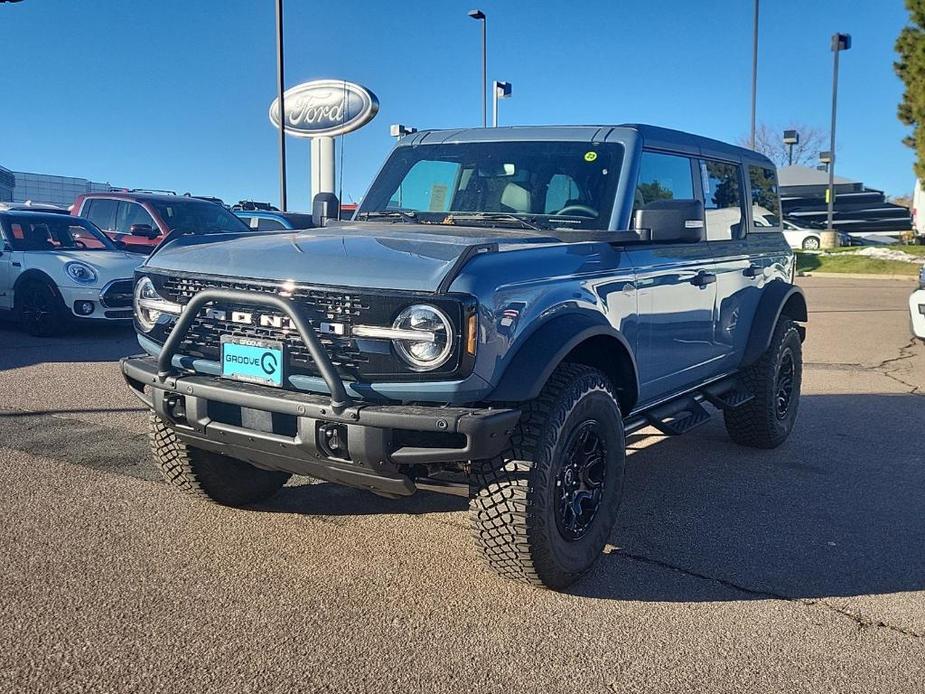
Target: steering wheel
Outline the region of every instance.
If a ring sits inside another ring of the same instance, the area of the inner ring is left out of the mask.
[[[591,218],[597,218],[599,215],[598,211],[588,206],[580,204],[571,204],[573,205],[568,205],[555,213],[556,216],[562,215],[575,214],[582,216],[587,216]]]

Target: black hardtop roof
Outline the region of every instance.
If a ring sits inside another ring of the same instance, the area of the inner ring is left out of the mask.
[[[420,131],[403,139],[401,144],[461,143],[467,142],[553,140],[576,141],[602,141],[620,139],[620,135],[633,134],[642,138],[646,146],[657,148],[698,151],[713,155],[764,163],[772,167],[773,163],[759,152],[711,138],[682,131],[648,124],[630,123],[606,125],[568,125],[510,126],[495,128],[476,128]]]

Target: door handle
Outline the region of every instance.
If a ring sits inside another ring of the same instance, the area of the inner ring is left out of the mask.
[[[690,283],[695,286],[704,287],[715,282],[717,278],[715,274],[701,270],[695,277],[690,280]]]
[[[763,266],[751,265],[743,271],[743,276],[754,279],[759,275],[762,274],[764,269]]]

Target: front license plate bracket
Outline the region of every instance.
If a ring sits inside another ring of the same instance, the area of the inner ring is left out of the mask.
[[[285,360],[285,348],[283,342],[225,335],[221,337],[221,354],[222,376],[229,379],[278,387],[282,387],[284,382]]]

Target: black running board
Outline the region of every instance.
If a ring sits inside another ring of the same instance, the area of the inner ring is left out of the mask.
[[[624,429],[626,434],[630,434],[648,426],[653,426],[666,435],[680,435],[706,423],[711,419],[711,413],[702,405],[706,401],[718,409],[732,409],[742,406],[753,399],[754,395],[743,390],[735,378],[728,378],[680,395],[673,399],[646,410],[639,412],[624,420]]]

